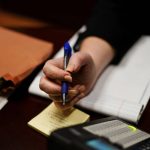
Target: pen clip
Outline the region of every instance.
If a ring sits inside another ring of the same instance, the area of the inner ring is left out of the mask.
[[[65,71],[69,62],[70,56],[71,58],[72,49],[68,42],[67,41],[64,45],[64,69]]]

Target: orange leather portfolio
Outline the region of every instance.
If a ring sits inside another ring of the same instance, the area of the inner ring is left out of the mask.
[[[53,51],[53,44],[49,42],[48,42],[28,36],[24,34],[20,33],[1,27],[0,28],[0,89],[2,89],[3,83],[6,82],[10,82],[12,83],[14,87],[19,84],[23,80],[39,65],[48,59],[51,55]]]

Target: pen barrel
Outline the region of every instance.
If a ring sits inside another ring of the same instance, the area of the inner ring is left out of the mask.
[[[72,50],[68,42],[67,41],[64,45],[64,69],[65,71],[69,62],[69,60],[71,56]],[[62,81],[62,86],[61,88],[62,100],[64,106],[67,100],[68,102],[67,97],[69,87],[69,83],[65,81]]]
[[[62,81],[62,85],[61,92],[62,93],[68,94],[68,82],[64,81]]]

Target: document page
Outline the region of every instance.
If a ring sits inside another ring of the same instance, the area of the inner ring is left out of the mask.
[[[86,108],[109,115],[117,116],[124,119],[137,123],[139,120],[149,100],[150,94],[150,66],[149,68],[150,60],[149,58],[150,54],[150,38],[149,36],[145,36],[140,38],[124,57],[121,62],[117,65],[111,65],[107,68],[106,69],[97,81],[92,92],[87,96],[80,101],[79,101],[78,105],[79,105]]]

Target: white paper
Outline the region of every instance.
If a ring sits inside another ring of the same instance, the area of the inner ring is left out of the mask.
[[[0,96],[0,110],[6,105],[8,101],[6,97]]]

